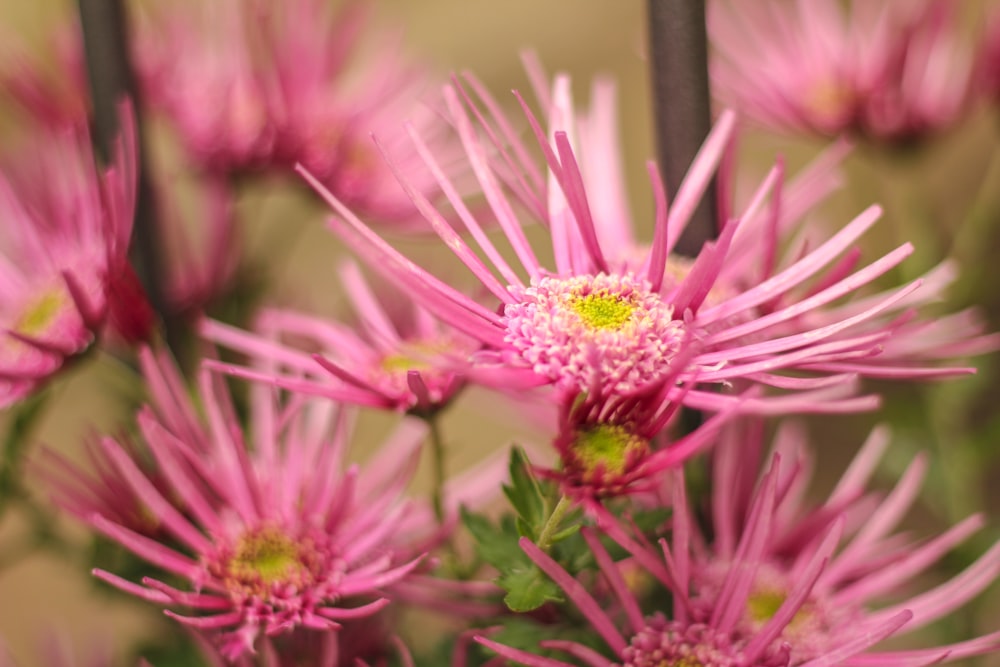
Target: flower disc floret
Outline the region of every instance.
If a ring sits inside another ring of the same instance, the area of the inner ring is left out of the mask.
[[[579,431],[570,447],[568,464],[586,482],[597,482],[607,477],[621,476],[650,450],[648,440],[633,433],[622,425],[602,424]]]
[[[736,667],[741,664],[739,654],[735,652],[726,636],[706,626],[698,624],[689,626],[675,622],[668,622],[661,614],[649,618],[649,625],[632,638],[629,645],[622,653],[623,667]]]
[[[26,306],[12,329],[17,333],[33,337],[45,334],[56,322],[60,314],[73,307],[72,301],[63,289],[54,288],[36,295]]]
[[[308,534],[294,539],[273,525],[247,530],[232,545],[222,549],[208,565],[209,573],[220,580],[234,599],[247,600],[278,608],[290,608],[289,596],[305,589],[321,588],[324,581],[336,581],[337,560],[324,541]]]
[[[585,275],[566,278],[545,276],[523,290],[520,301],[505,307],[503,320],[506,326],[505,341],[513,347],[519,357],[539,374],[550,379],[562,388],[586,390],[596,383],[613,392],[627,393],[656,382],[667,374],[686,337],[684,324],[672,319],[673,309],[651,292],[649,283],[630,274],[612,275],[602,273],[595,276]]]

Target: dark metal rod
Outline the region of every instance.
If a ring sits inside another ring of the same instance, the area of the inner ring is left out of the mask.
[[[658,146],[658,157],[668,194],[675,194],[686,172],[711,127],[707,47],[704,0],[648,0],[648,16],[654,123]],[[705,241],[715,238],[718,234],[715,186],[713,181],[675,248],[675,252],[690,257],[696,256]]]
[[[130,99],[136,109],[138,127],[138,97],[130,65],[125,11],[121,0],[78,0],[79,12],[84,41],[85,59],[91,94],[94,126],[98,150],[105,162],[109,159],[119,132],[119,103],[125,99]],[[152,307],[167,329],[167,341],[173,348],[176,337],[172,319],[167,311],[162,280],[163,272],[161,246],[157,227],[154,194],[148,178],[144,153],[140,147],[138,159],[137,201],[131,248],[132,263]],[[137,142],[142,145],[141,132]]]

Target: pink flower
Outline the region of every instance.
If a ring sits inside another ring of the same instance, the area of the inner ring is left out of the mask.
[[[165,194],[157,199],[160,206],[158,221],[163,240],[163,263],[166,276],[164,281],[167,305],[171,312],[192,318],[201,315],[207,307],[234,288],[241,256],[241,241],[240,228],[236,219],[234,196],[225,179],[215,174],[205,174],[199,179],[194,198],[194,210],[184,208],[176,196],[166,196],[168,188],[177,188],[177,182],[161,183],[159,190]]]
[[[250,368],[211,361],[209,366],[244,378],[267,381],[297,392],[321,396],[348,403],[417,413],[426,415],[446,405],[463,385],[460,369],[468,365],[468,358],[478,347],[472,340],[445,327],[424,308],[388,294],[375,294],[356,265],[349,263],[340,268],[341,282],[358,319],[356,326],[286,310],[265,310],[258,315],[256,335],[213,321],[203,322],[201,332],[208,339],[248,355],[254,362]]]
[[[277,75],[267,63],[265,54],[254,55],[259,45],[254,42],[252,29],[260,20],[258,3],[236,0],[202,3],[196,11],[193,5],[170,5],[138,23],[135,44],[144,97],[153,108],[162,109],[176,127],[190,155],[206,168],[227,171],[259,168],[270,165],[276,158],[278,127],[282,113]]]
[[[778,453],[753,490],[749,462],[761,453],[759,431],[735,429],[725,443],[717,446],[711,529],[703,534],[695,517],[679,470],[670,476],[671,536],[655,547],[625,530],[607,510],[597,512],[597,525],[631,554],[630,567],[636,566],[669,589],[673,608],[643,612],[643,598],[625,582],[621,563],[614,562],[594,532],[583,532],[607,587],[586,586],[531,542],[522,538],[521,546],[537,566],[556,582],[614,654],[611,660],[580,644],[556,639],[541,642],[541,648],[559,650],[593,667],[654,665],[695,660],[701,665],[732,666],[916,665],[959,659],[1000,649],[1000,632],[959,643],[927,649],[870,651],[881,640],[918,629],[952,612],[993,582],[1000,573],[1000,543],[952,580],[906,600],[877,608],[871,602],[899,589],[979,528],[983,518],[974,516],[935,538],[918,543],[892,531],[914,498],[923,462],[919,459],[883,502],[864,492],[864,484],[885,444],[884,434],[875,434],[846,473],[825,505],[807,509],[801,502],[806,486],[802,462],[791,466]],[[507,659],[535,667],[562,667],[569,663],[513,648],[482,637],[477,640]],[[785,437],[778,446],[782,452],[801,451],[801,441]]]
[[[192,588],[183,591],[151,574],[137,584],[100,569],[95,575],[118,588],[168,608],[164,613],[191,627],[216,635],[222,653],[230,660],[252,651],[259,636],[279,634],[297,627],[323,631],[337,630],[342,622],[374,615],[389,602],[382,590],[402,582],[419,564],[422,556],[397,547],[425,524],[416,521],[402,494],[415,468],[425,428],[418,422],[406,422],[364,468],[345,464],[349,416],[328,403],[292,398],[280,405],[269,387],[259,386],[251,397],[252,442],[245,437],[220,379],[204,370],[199,374],[199,388],[206,421],[192,420],[191,406],[174,394],[176,386],[159,375],[147,359],[156,410],[148,406],[138,414],[139,430],[157,467],[154,478],[114,438],[101,440],[104,456],[131,491],[122,501],[133,506],[137,501],[155,519],[170,542],[160,543],[121,523],[118,512],[94,512],[84,517],[91,527]]]
[[[528,115],[549,165],[548,187],[479,83],[469,82],[488,112],[481,111],[461,88],[446,89],[447,106],[485,197],[519,262],[511,265],[492,242],[416,132],[410,135],[480,252],[469,245],[427,199],[411,187],[407,191],[428,222],[482,284],[494,304],[476,301],[419,267],[372,232],[350,209],[303,171],[339,215],[329,224],[370,266],[396,282],[446,324],[484,345],[467,377],[506,390],[552,384],[559,392],[612,398],[654,394],[662,387],[685,384],[662,396],[699,409],[717,410],[733,404],[733,396],[699,390],[697,385],[751,381],[803,393],[784,402],[782,410],[848,411],[874,407],[873,397],[844,400],[851,381],[859,374],[899,377],[949,375],[970,369],[933,367],[920,353],[879,356],[885,347],[914,339],[911,307],[937,299],[943,282],[941,275],[864,299],[855,295],[863,287],[895,266],[913,251],[909,243],[859,269],[855,242],[881,217],[878,207],[870,207],[829,238],[801,241],[785,259],[778,251],[788,232],[835,181],[828,156],[786,188],[780,162],[737,214],[723,201],[726,225],[693,261],[671,256],[672,248],[727,149],[736,125],[732,113],[723,113],[669,207],[654,168],[652,181],[658,207],[652,245],[645,249],[636,243],[619,184],[613,90],[599,83],[590,115],[577,116],[570,101],[569,80],[560,76],[551,95],[540,93],[549,110],[551,140],[547,139],[533,116]],[[526,236],[507,189],[548,228],[555,268],[544,267]],[[974,338],[975,331],[950,331],[955,346],[991,350],[998,340]],[[768,410],[768,399],[747,404],[747,409]],[[845,305],[830,307],[833,302],[853,296]]]
[[[27,49],[18,44],[20,38],[11,34],[4,34],[4,43],[17,45],[1,59],[4,65],[0,74],[0,93],[14,101],[33,120],[52,130],[63,130],[85,126],[89,118],[89,100],[88,85],[83,55],[82,39],[78,25],[74,23],[61,26],[57,32],[48,36],[46,52],[55,56],[56,63],[53,71],[49,71],[40,60],[26,55]]]
[[[146,306],[126,259],[134,206],[135,154],[133,121],[127,112],[122,117],[125,125],[112,166],[101,175],[95,169],[87,133],[62,131],[41,136],[13,162],[9,162],[0,179],[0,216],[4,221],[0,235],[0,324],[5,333],[0,343],[0,407],[9,405],[35,390],[47,378],[61,369],[66,361],[86,351],[126,297],[135,306]],[[128,329],[118,331],[132,337],[143,333],[141,323],[130,320]]]
[[[898,141],[918,138],[953,125],[966,111],[972,98],[972,50],[960,24],[958,5],[947,0],[891,0],[881,3],[828,1],[791,3],[770,0],[750,5],[731,1],[713,3],[708,26],[717,57],[712,66],[712,78],[717,98],[763,124],[781,132],[807,132],[830,136],[852,133],[883,141]]]
[[[225,172],[289,170],[298,163],[305,165],[338,196],[381,221],[405,226],[418,219],[369,136],[374,130],[391,147],[409,146],[399,122],[407,118],[429,136],[442,134],[438,115],[422,104],[421,97],[431,80],[427,73],[399,55],[396,40],[386,32],[372,28],[364,3],[348,0],[336,13],[322,0],[291,0],[277,4],[256,0],[225,0],[207,5],[200,15],[192,15],[189,7],[173,6],[141,25],[140,61],[147,98],[154,107],[162,109],[175,125],[196,162],[208,169]],[[416,154],[397,151],[400,167],[427,190],[434,185]],[[457,155],[457,151],[438,140],[437,149]],[[372,39],[362,38],[367,29]]]
[[[949,615],[990,585],[1000,574],[1000,543],[995,545],[957,577],[914,596],[912,582],[984,525],[984,517],[974,514],[937,537],[917,540],[904,533],[893,533],[916,499],[928,463],[924,455],[915,458],[894,488],[884,498],[865,487],[889,441],[885,429],[874,430],[826,501],[814,506],[806,501],[812,460],[802,432],[793,425],[778,431],[771,470],[753,491],[753,478],[763,450],[763,424],[750,422],[730,430],[716,447],[711,510],[713,539],[709,551],[694,556],[691,565],[695,600],[717,600],[738,590],[744,605],[734,618],[737,633],[750,634],[777,617],[805,580],[810,582],[808,592],[798,597],[800,605],[780,637],[791,645],[791,665],[810,664],[834,653],[848,659],[845,649],[869,631],[874,636],[897,636],[912,632]],[[914,651],[868,653],[850,659],[850,664],[922,664],[926,661],[953,660],[1000,648],[1000,632],[955,645]],[[694,545],[700,537],[688,504],[674,504],[674,535],[689,534]],[[806,566],[831,539],[838,547],[824,567],[809,574]],[[885,606],[885,599],[898,601]]]

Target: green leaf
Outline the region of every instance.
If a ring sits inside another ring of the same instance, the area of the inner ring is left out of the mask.
[[[503,574],[496,582],[508,592],[503,600],[513,612],[527,612],[538,608],[548,601],[563,601],[558,586],[533,564],[526,565],[513,568]]]
[[[532,538],[546,518],[546,502],[541,488],[532,470],[531,465],[522,447],[512,447],[509,467],[511,484],[503,486],[503,490],[519,517],[523,520],[526,530],[523,534]]]
[[[555,544],[564,540],[578,533],[582,527],[582,523],[576,523],[554,534],[551,539],[552,543]]]
[[[531,562],[521,549],[518,543],[519,536],[514,527],[510,517],[505,517],[497,526],[485,517],[468,511],[463,507],[461,511],[462,521],[473,537],[477,553],[479,557],[502,572],[514,564]]]

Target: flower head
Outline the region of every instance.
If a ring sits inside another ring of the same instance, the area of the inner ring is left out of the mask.
[[[924,593],[912,595],[908,584],[983,526],[983,517],[974,514],[938,536],[918,541],[893,532],[917,497],[927,460],[918,456],[885,499],[865,487],[889,441],[885,429],[874,430],[826,501],[814,507],[805,501],[810,457],[801,430],[788,425],[776,436],[773,466],[754,492],[751,480],[763,450],[761,426],[743,423],[733,427],[715,448],[712,508],[714,538],[709,551],[693,560],[695,606],[727,596],[726,578],[742,577],[740,598],[745,601],[735,619],[737,632],[750,633],[769,623],[806,577],[813,581],[780,638],[790,644],[792,665],[807,664],[828,654],[839,654],[866,632],[896,636],[914,632],[954,612],[1000,576],[1000,544],[995,545],[958,576]],[[954,645],[907,652],[870,653],[887,664],[911,664],[922,659],[955,659],[997,649],[1000,639],[997,633]],[[815,558],[821,542],[834,539],[840,546],[826,556],[828,563],[814,575],[807,575],[806,563]],[[675,508],[686,527],[696,531],[694,519],[686,505]],[[762,507],[768,480],[783,492]],[[908,592],[904,599],[885,606],[883,600],[899,598],[901,589]],[[745,546],[759,536],[752,551]],[[769,512],[769,516],[758,518],[759,511]]]
[[[469,338],[449,330],[418,304],[404,303],[393,295],[380,295],[373,291],[355,264],[344,264],[340,270],[341,281],[358,319],[358,326],[353,326],[288,310],[265,310],[258,317],[256,334],[244,332],[214,321],[205,321],[200,329],[207,338],[248,355],[254,361],[250,368],[212,362],[210,366],[245,378],[267,381],[292,390],[355,404],[426,414],[445,406],[464,384],[460,373],[477,347]]]
[[[848,398],[857,375],[900,377],[949,375],[969,369],[940,368],[926,362],[937,353],[918,352],[921,326],[908,309],[936,299],[946,280],[946,267],[922,281],[860,299],[856,292],[901,262],[913,249],[908,243],[860,269],[852,245],[880,218],[879,207],[870,207],[832,236],[815,238],[817,230],[803,223],[803,215],[834,187],[838,178],[833,168],[845,149],[838,144],[794,181],[785,185],[783,163],[778,163],[742,209],[736,212],[724,196],[720,238],[709,242],[692,262],[671,256],[672,249],[725,152],[735,130],[735,116],[725,112],[704,145],[669,208],[658,176],[651,172],[658,207],[652,245],[637,244],[619,185],[613,89],[606,81],[596,87],[592,111],[577,115],[571,102],[568,78],[558,77],[551,92],[539,92],[549,118],[550,139],[530,111],[528,117],[550,169],[546,183],[482,86],[470,79],[468,84],[487,111],[481,111],[464,87],[446,89],[446,104],[483,192],[521,267],[506,261],[416,132],[413,142],[481,253],[476,252],[420,192],[408,187],[413,202],[443,240],[479,280],[496,307],[485,306],[422,269],[373,233],[351,210],[304,172],[339,214],[330,224],[375,270],[387,275],[444,322],[483,345],[467,375],[471,380],[506,389],[553,384],[560,392],[612,400],[640,394],[661,396],[700,409],[718,410],[734,405],[733,395],[703,391],[700,386],[754,382],[797,392],[779,400],[766,396],[744,403],[746,411],[844,411],[874,408],[875,397]],[[525,234],[515,203],[535,213],[548,230],[555,267],[543,267]],[[981,338],[949,328],[949,351],[995,349],[997,338]],[[808,238],[801,252],[783,258],[779,250],[792,230]],[[688,391],[663,391],[670,383],[687,386]],[[829,305],[850,296],[845,305]]]
[[[879,432],[870,440],[824,505],[808,509],[801,504],[805,481],[801,464],[790,468],[778,453],[755,487],[747,484],[751,468],[745,464],[761,453],[759,431],[735,428],[717,449],[710,530],[701,532],[681,472],[671,473],[666,491],[672,510],[670,538],[660,540],[659,549],[624,528],[608,510],[596,508],[597,527],[626,550],[635,564],[669,590],[673,608],[644,613],[642,591],[631,587],[595,533],[582,529],[607,587],[584,586],[537,546],[523,538],[520,545],[536,565],[562,589],[613,653],[615,663],[624,665],[783,666],[846,664],[908,665],[959,659],[1000,649],[1000,632],[958,643],[928,649],[871,651],[880,641],[918,629],[954,611],[1000,575],[1000,543],[958,576],[926,592],[885,606],[875,604],[914,578],[982,525],[980,517],[972,517],[937,537],[918,543],[891,532],[914,498],[921,468],[919,460],[882,503],[862,490],[886,439]],[[506,658],[527,665],[561,667],[565,664],[480,637],[479,641]],[[541,642],[541,648],[561,650],[591,665],[607,665],[606,659],[575,642],[555,639]],[[787,456],[802,444],[786,433],[779,447]]]
[[[959,119],[972,98],[972,52],[967,35],[962,35],[957,5],[946,0],[893,0],[880,3],[823,1],[805,4],[770,1],[750,6],[736,2],[714,3],[709,19],[710,36],[718,55],[712,70],[713,85],[721,100],[769,127],[786,132],[809,132],[829,136],[851,133],[883,141],[897,141],[918,138],[951,125]]]
[[[255,0],[225,0],[208,5],[197,15],[187,7],[173,5],[157,19],[144,22],[139,56],[145,89],[151,105],[164,111],[178,130],[195,161],[206,169],[223,172],[290,170],[301,163],[343,200],[381,221],[404,227],[418,218],[369,135],[375,130],[385,146],[396,150],[398,167],[427,190],[434,182],[412,150],[399,151],[408,145],[398,119],[405,118],[424,133],[444,139],[438,116],[420,100],[431,79],[428,73],[399,56],[397,40],[384,30],[374,28],[364,3],[350,0],[335,12],[322,0],[292,0],[278,4]],[[455,149],[435,140],[438,150],[455,153]]]
[[[406,578],[421,561],[410,537],[424,530],[401,495],[415,466],[424,428],[408,421],[364,469],[344,463],[348,434],[346,416],[328,403],[293,399],[280,405],[268,387],[257,387],[252,400],[253,441],[248,443],[235,419],[233,408],[219,378],[204,370],[200,376],[200,397],[208,421],[190,423],[187,404],[168,394],[138,414],[139,429],[157,466],[155,479],[112,437],[101,440],[104,455],[131,491],[125,502],[138,502],[158,520],[161,543],[120,522],[118,514],[97,510],[84,518],[92,527],[193,588],[181,590],[152,575],[135,584],[106,571],[96,570],[96,576],[143,599],[169,607],[166,614],[189,626],[215,635],[221,650],[230,660],[252,650],[258,636],[278,634],[298,627],[324,631],[337,630],[341,622],[370,616],[389,603],[382,591]],[[160,377],[155,372],[149,379],[157,394],[164,389]]]
[[[102,174],[96,172],[87,134],[64,130],[37,137],[37,144],[7,164],[0,179],[0,216],[5,221],[0,230],[0,261],[3,273],[3,289],[0,295],[0,326],[4,331],[0,344],[0,407],[9,405],[33,391],[69,359],[84,352],[104,326],[123,321],[115,318],[124,295],[133,306],[146,307],[126,258],[134,205],[135,151],[130,114],[123,114],[125,125],[112,167]],[[134,339],[148,333],[151,320],[130,323],[123,333]]]

